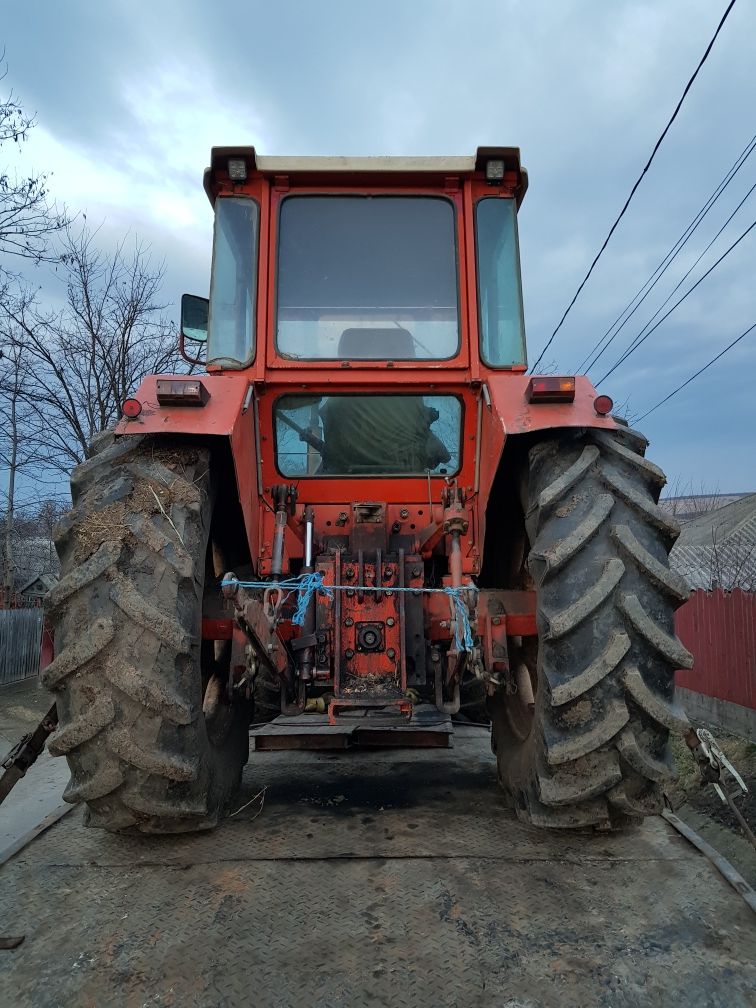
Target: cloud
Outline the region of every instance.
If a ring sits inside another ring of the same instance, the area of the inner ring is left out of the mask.
[[[230,18],[202,0],[122,0],[104,6],[73,0],[50,7],[42,18],[19,12],[5,32],[11,82],[22,99],[39,112],[39,125],[22,155],[25,163],[52,168],[55,194],[96,223],[105,218],[104,236],[115,242],[128,228],[150,241],[167,263],[166,290],[174,303],[182,290],[207,291],[212,217],[200,183],[211,146],[243,141],[266,153],[468,153],[479,143],[520,143],[532,183],[519,217],[530,353],[534,360],[584,274],[672,110],[722,13],[703,0],[554,3],[547,0],[481,0],[473,9],[463,0],[386,0],[379,6],[336,0],[288,5],[237,4]],[[553,358],[565,371],[575,368],[663,257],[749,139],[756,91],[751,52],[756,23],[753,6],[737,4],[632,206],[553,347]],[[732,391],[756,365],[756,340],[748,341],[647,421],[657,461],[689,479],[701,471],[728,489],[752,489],[755,469],[747,399]],[[756,318],[756,291],[752,279],[756,236],[750,236],[612,378],[610,391],[618,403],[630,395],[635,406],[651,405]],[[750,162],[664,281],[615,342],[618,350],[636,334],[754,179]],[[719,409],[713,392],[724,395],[730,385],[729,410]],[[747,224],[749,202],[727,233]]]

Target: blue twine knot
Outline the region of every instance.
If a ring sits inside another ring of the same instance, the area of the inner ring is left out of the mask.
[[[461,591],[471,590],[468,587],[463,588],[453,587],[446,587],[441,590],[452,599],[456,611],[455,630],[455,642],[458,650],[472,652],[474,644],[467,606],[461,597]]]
[[[309,604],[313,594],[317,591],[323,591],[327,596],[332,598],[334,594],[332,588],[323,584],[323,572],[315,571],[309,574],[300,575],[299,582],[299,594],[297,608],[292,621],[295,625],[302,626],[304,622]]]

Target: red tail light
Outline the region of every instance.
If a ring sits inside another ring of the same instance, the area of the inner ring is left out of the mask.
[[[122,405],[122,414],[128,419],[132,420],[137,418],[140,414],[142,410],[142,404],[137,398],[127,398]]]
[[[537,403],[573,402],[575,397],[575,378],[564,376],[555,377],[550,375],[549,377],[532,377],[527,387],[526,395],[529,403]]]
[[[604,416],[610,413],[613,407],[613,401],[608,395],[598,395],[594,401],[594,408],[597,414],[601,416]]]

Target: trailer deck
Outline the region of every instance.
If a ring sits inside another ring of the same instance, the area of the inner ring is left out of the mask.
[[[289,751],[254,753],[247,768],[238,812],[214,832],[182,837],[119,837],[83,828],[81,810],[75,809],[18,853],[2,869],[0,900],[3,933],[26,936],[17,950],[0,952],[0,1004],[23,1006],[180,1006],[186,1008],[341,1006],[472,1006],[530,1008],[683,1004],[739,1008],[755,1004],[754,915],[707,861],[660,818],[620,835],[540,832],[519,823],[503,803],[485,729],[456,726],[453,749],[330,753]],[[264,796],[241,808],[264,788]]]

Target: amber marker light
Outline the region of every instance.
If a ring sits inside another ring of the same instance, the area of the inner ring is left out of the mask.
[[[137,398],[127,398],[123,403],[121,408],[123,414],[127,419],[132,420],[136,419],[142,412],[142,404]]]
[[[613,407],[613,401],[608,395],[598,395],[594,401],[594,408],[596,413],[601,416],[605,416],[610,413]]]
[[[532,377],[527,387],[526,395],[529,402],[534,403],[544,403],[573,402],[575,397],[575,378],[571,376],[549,376],[547,377]]]

